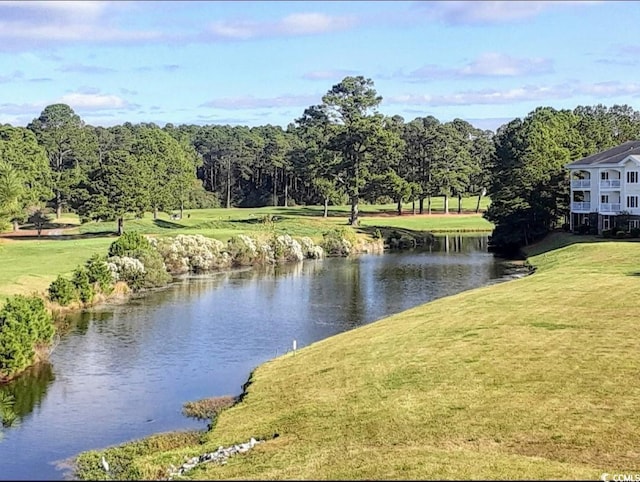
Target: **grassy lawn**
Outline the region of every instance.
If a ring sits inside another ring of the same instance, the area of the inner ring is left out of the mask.
[[[590,242],[584,237],[561,235],[537,246],[530,262],[539,268],[533,276],[440,299],[383,320],[318,342],[257,367],[243,402],[222,413],[214,430],[206,434],[203,444],[175,450],[154,451],[133,458],[145,478],[160,478],[169,464],[180,465],[186,455],[193,456],[254,437],[270,440],[220,466],[205,464],[188,473],[192,479],[598,479],[602,473],[640,473],[640,360],[636,335],[640,308],[640,243],[615,241]],[[553,250],[558,245],[569,244],[571,238],[586,241]]]
[[[0,294],[0,302],[9,295],[18,294],[28,295],[37,292],[44,292],[51,282],[59,274],[70,274],[78,265],[83,263],[95,253],[103,254],[107,252],[108,247],[115,238],[103,237],[99,238],[48,240],[7,240],[0,239]]]
[[[22,237],[13,239],[0,238],[0,267],[0,304],[8,295],[44,292],[50,283],[60,274],[68,274],[94,254],[105,254],[114,237],[116,222],[92,222],[81,224],[77,216],[72,214],[65,214],[62,218],[49,224],[46,229],[64,229],[62,235],[31,239]],[[322,233],[336,226],[346,226],[350,208],[346,206],[332,206],[328,218],[322,218],[323,209],[320,205],[299,207],[278,207],[187,210],[183,219],[175,220],[165,213],[160,213],[156,221],[149,212],[141,219],[130,218],[125,220],[125,230],[158,236],[173,236],[179,234],[199,234],[225,241],[237,234],[266,235],[275,232],[299,237],[308,236],[318,242],[322,241]],[[396,216],[394,205],[361,205],[362,226],[393,226],[422,231],[463,230],[490,230],[493,226],[477,214],[453,214],[446,216],[415,216],[408,214]],[[475,208],[475,200],[467,199],[464,203]],[[268,216],[275,220],[269,223],[262,222]],[[437,205],[437,197],[432,204]]]

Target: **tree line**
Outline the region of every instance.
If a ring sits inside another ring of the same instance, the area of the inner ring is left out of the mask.
[[[563,164],[640,136],[640,114],[629,106],[579,106],[570,111],[541,107],[500,127],[496,132],[482,130],[459,118],[445,123],[430,115],[407,121],[400,116],[384,116],[377,110],[382,100],[370,78],[347,77],[327,91],[320,104],[310,106],[288,126],[164,125],[127,123],[107,128],[88,125],[66,104],[52,104],[24,128],[0,125],[0,220],[18,223],[39,216],[46,205],[59,217],[64,210],[77,212],[83,220],[117,220],[121,233],[126,213],[171,212],[188,208],[281,205],[324,205],[326,215],[329,204],[351,204],[349,223],[357,226],[359,202],[395,202],[401,215],[403,203],[412,202],[414,212],[430,213],[433,196],[444,197],[444,212],[449,212],[449,199],[472,195],[490,195],[492,202],[484,217],[497,224],[491,240],[500,247],[522,246],[540,237],[568,215],[569,189]]]

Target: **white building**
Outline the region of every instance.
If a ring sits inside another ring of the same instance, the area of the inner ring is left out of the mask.
[[[592,226],[596,225],[599,233],[615,226],[615,217],[623,213],[631,215],[629,228],[640,228],[640,141],[630,141],[613,148],[570,163],[565,166],[570,172],[570,228],[572,232],[579,226],[585,224]]]

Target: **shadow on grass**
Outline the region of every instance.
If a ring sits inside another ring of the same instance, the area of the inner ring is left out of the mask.
[[[43,230],[58,229],[67,229],[77,227],[79,226],[76,224],[50,222],[48,223],[44,223],[42,227]],[[19,227],[18,231],[28,231],[37,229],[34,224],[24,224]]]
[[[184,229],[185,227],[184,225],[177,223],[165,220],[159,219],[155,219],[152,223],[159,227],[165,229]]]
[[[118,237],[117,233],[113,231],[101,231],[99,232],[93,232],[78,234],[42,235],[38,236],[37,234],[31,235],[3,235],[2,238],[20,241],[47,240],[48,241],[66,241],[97,238]]]
[[[551,251],[575,244],[588,243],[593,243],[607,241],[617,241],[614,239],[607,239],[594,235],[582,235],[564,232],[562,231],[556,231],[547,235],[546,237],[539,241],[522,249],[523,252],[526,257],[536,256]]]

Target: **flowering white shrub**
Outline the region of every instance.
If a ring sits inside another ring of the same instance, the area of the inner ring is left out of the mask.
[[[107,267],[111,272],[115,281],[124,281],[132,287],[138,285],[140,281],[144,278],[145,268],[142,262],[138,259],[124,256],[114,256],[107,259]]]
[[[312,259],[319,259],[324,257],[324,251],[322,247],[317,245],[308,237],[303,237],[300,239],[300,243],[304,257]]]
[[[324,234],[324,249],[327,255],[338,256],[348,256],[353,250],[354,244],[350,240],[343,236],[343,233],[338,230],[335,230]]]
[[[223,251],[224,244],[218,240],[212,239],[199,234],[195,235],[179,235],[174,238],[163,239],[158,243],[157,248],[162,255],[168,270],[173,273],[183,273],[191,271],[198,272],[207,271],[218,268],[227,267],[230,263],[230,259],[227,253]]]
[[[234,263],[240,265],[250,265],[254,263],[258,256],[259,252],[254,240],[248,236],[244,235],[237,235],[228,240],[228,249],[231,257]]]
[[[300,244],[297,240],[293,239],[289,234],[277,236],[274,241],[274,245],[273,249],[276,260],[283,261],[300,261],[304,259],[304,255]]]

